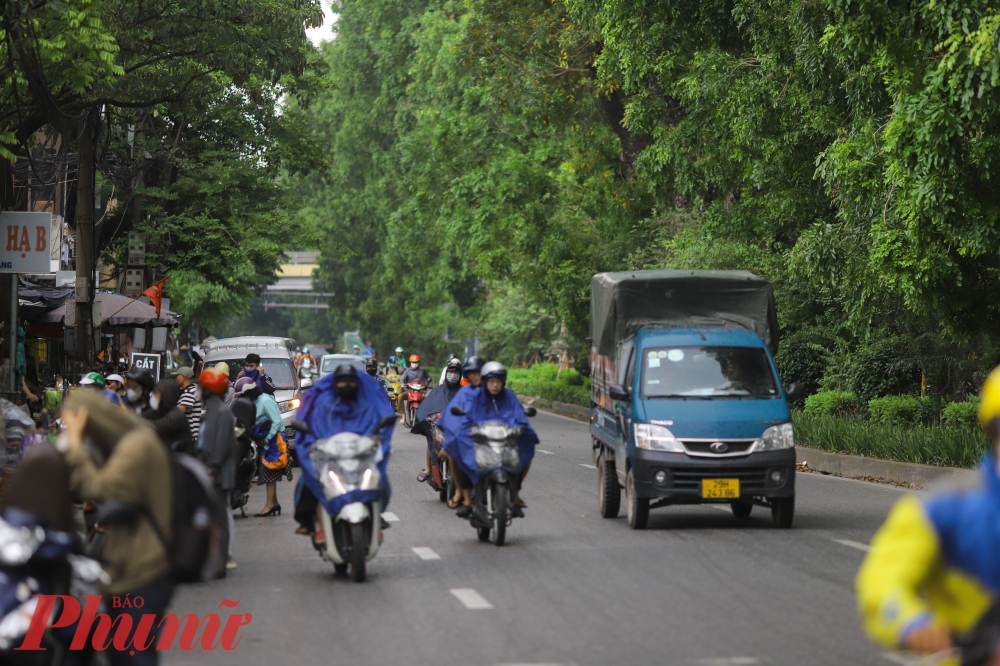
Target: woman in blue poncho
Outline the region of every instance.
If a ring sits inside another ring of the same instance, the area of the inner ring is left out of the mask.
[[[519,496],[520,486],[527,474],[539,440],[527,419],[522,405],[514,392],[505,386],[507,374],[506,368],[498,362],[491,362],[484,365],[481,372],[482,389],[462,389],[450,405],[461,407],[467,412],[464,416],[456,416],[447,411],[442,415],[440,422],[445,432],[444,450],[456,463],[456,483],[462,491],[463,503],[456,513],[462,518],[472,514],[471,489],[480,481],[475,458],[475,447],[470,432],[471,426],[489,421],[499,421],[509,426],[520,427],[522,433],[517,445],[521,469],[513,514],[517,517],[523,517],[523,510],[526,506]]]

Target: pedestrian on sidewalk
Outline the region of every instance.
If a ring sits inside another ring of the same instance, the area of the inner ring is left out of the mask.
[[[181,411],[185,413],[191,434],[191,440],[197,443],[201,424],[203,406],[200,388],[193,382],[194,372],[191,367],[184,366],[178,369],[173,376],[181,390],[181,395],[178,405]]]
[[[186,453],[193,453],[195,439],[191,437],[190,426],[186,415],[179,407],[179,401],[181,397],[181,389],[175,380],[168,378],[162,380],[155,385],[149,400],[149,408],[143,415],[153,426],[163,443],[171,450]]]
[[[268,466],[265,461],[269,455],[273,457],[278,445],[277,441],[283,425],[280,411],[273,396],[262,392],[260,387],[252,378],[244,377],[237,380],[236,391],[239,397],[249,399],[255,404],[256,416],[254,439],[259,442],[259,453],[257,475],[258,485],[266,485],[266,502],[264,508],[255,517],[280,515],[281,507],[277,500],[276,483],[287,477],[288,482],[293,480],[291,466],[287,464],[287,450],[285,454],[285,465],[280,468]],[[267,431],[257,436],[257,430],[266,423],[270,424]]]
[[[228,375],[213,368],[202,373],[198,379],[203,389],[204,403],[204,415],[198,445],[206,464],[210,469],[215,486],[219,493],[227,518],[227,570],[236,568],[234,557],[234,526],[231,494],[235,487],[236,467],[236,457],[235,418],[229,406],[224,402],[223,397],[230,386]]]
[[[110,666],[153,665],[159,663],[156,649],[160,623],[172,598],[174,585],[171,577],[168,553],[152,526],[153,519],[168,540],[172,532],[173,492],[168,452],[156,435],[138,416],[116,407],[97,393],[81,391],[69,398],[62,412],[65,427],[57,444],[71,467],[70,487],[81,500],[100,503],[119,499],[141,507],[149,514],[132,527],[106,526],[106,539],[103,551],[104,567],[112,580],[105,590],[106,595],[144,599],[142,608],[111,607],[107,609],[115,626],[126,626],[116,619],[121,615],[129,615],[135,628],[143,615],[154,615],[152,634],[157,634],[148,644],[155,649],[142,650],[129,639],[126,643],[135,654],[110,648],[106,652]],[[104,463],[98,466],[89,447],[93,447]]]

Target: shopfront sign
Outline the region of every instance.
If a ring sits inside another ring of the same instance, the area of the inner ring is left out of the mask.
[[[0,215],[0,273],[47,274],[51,272],[50,256],[52,240],[51,236],[52,213],[2,211]]]
[[[161,358],[159,354],[132,353],[131,358],[131,364],[133,369],[143,369],[149,371],[157,382],[160,378]]]

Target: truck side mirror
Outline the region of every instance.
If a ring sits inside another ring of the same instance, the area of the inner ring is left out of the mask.
[[[383,417],[376,425],[376,431],[380,430],[386,427],[390,427],[395,425],[398,420],[399,416],[394,414],[389,416]]]
[[[804,399],[806,392],[805,387],[797,383],[793,383],[786,388],[786,395],[788,403],[797,403]]]
[[[608,388],[609,396],[614,400],[625,401],[629,399],[629,393],[621,384],[611,384]]]
[[[464,408],[457,406],[452,407],[450,411],[452,415],[457,416],[464,416],[468,413]]]

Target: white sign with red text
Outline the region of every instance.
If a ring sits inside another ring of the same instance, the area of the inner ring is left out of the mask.
[[[37,212],[18,212],[2,211],[0,215],[0,273],[42,274],[51,272],[50,257],[52,214]]]

